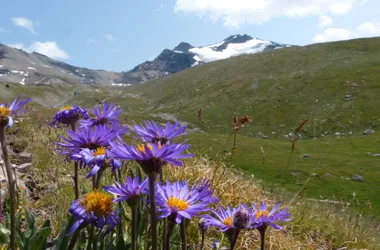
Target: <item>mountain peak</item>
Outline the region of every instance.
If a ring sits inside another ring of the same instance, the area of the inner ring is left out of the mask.
[[[190,49],[194,48],[195,47],[190,44],[186,42],[180,42],[179,45],[178,45],[172,50],[176,51],[180,51],[184,53],[188,53]]]
[[[246,34],[242,35],[238,34],[236,35],[232,35],[226,38],[224,41],[228,43],[244,43],[248,41],[253,39],[254,38]]]

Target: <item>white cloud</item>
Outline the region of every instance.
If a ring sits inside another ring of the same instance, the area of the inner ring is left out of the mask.
[[[347,13],[352,10],[355,6],[366,3],[362,0],[317,0],[313,1],[297,0],[210,0],[176,0],[174,11],[177,13],[181,12],[195,14],[201,17],[205,16],[214,21],[222,20],[225,26],[231,28],[237,28],[246,23],[260,24],[275,18],[282,17],[299,18],[311,16],[318,16],[330,14],[342,15]]]
[[[355,29],[334,28],[330,28],[326,29],[323,33],[316,34],[313,38],[312,41],[317,43],[321,42],[334,41],[351,39],[356,38],[367,37],[380,36],[380,23],[367,22],[360,25]]]
[[[317,34],[314,36],[312,40],[317,43],[331,41],[346,40],[350,38],[351,33],[349,30],[341,28],[327,28],[323,33]]]
[[[322,27],[327,27],[332,25],[333,21],[333,20],[330,16],[326,15],[322,15],[324,16],[320,16],[319,19],[319,26]]]
[[[59,59],[64,60],[69,58],[69,56],[66,51],[61,50],[58,46],[55,41],[51,42],[49,41],[47,42],[36,42],[27,47],[22,43],[8,44],[8,46],[15,48],[24,50],[25,51],[30,53],[32,52],[36,52],[47,56],[54,59]]]
[[[21,27],[22,27],[28,30],[34,34],[37,34],[34,28],[33,21],[30,20],[24,17],[12,17],[12,22],[13,20],[14,25]]]
[[[380,34],[380,25],[370,22],[366,22],[357,27],[357,29],[356,29],[358,33],[363,35],[364,36],[375,36]]]
[[[105,33],[107,34],[104,34],[104,37],[108,40],[112,42],[115,41],[115,37],[114,39],[113,35],[109,34]]]

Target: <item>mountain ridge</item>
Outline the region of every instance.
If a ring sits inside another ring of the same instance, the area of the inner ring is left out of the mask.
[[[196,47],[187,42],[181,41],[177,46],[172,49],[165,49],[153,60],[144,62],[135,66],[134,68],[128,71],[116,72],[108,71],[100,69],[96,70],[75,66],[59,61],[50,58],[45,55],[35,52],[29,53],[22,50],[10,47],[6,45],[0,44],[0,81],[9,83],[32,84],[63,84],[67,83],[90,84],[105,86],[128,86],[160,78],[167,75],[174,74],[189,68],[206,63],[244,54],[251,54],[271,50],[288,47],[293,45],[282,44],[270,41],[254,38],[246,34],[232,35],[220,42],[204,46]]]

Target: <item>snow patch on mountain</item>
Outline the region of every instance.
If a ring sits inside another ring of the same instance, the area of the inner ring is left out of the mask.
[[[198,61],[202,61],[206,63],[218,60],[227,59],[227,58],[244,54],[251,54],[261,52],[265,50],[267,46],[272,43],[269,41],[265,41],[255,38],[254,38],[244,43],[229,43],[225,49],[220,51],[215,50],[226,42],[224,41],[220,43],[208,46],[202,47],[193,48],[188,51],[195,53],[194,60]]]

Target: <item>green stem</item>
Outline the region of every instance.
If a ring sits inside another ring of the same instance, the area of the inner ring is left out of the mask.
[[[79,192],[78,169],[78,163],[79,162],[75,161],[74,166],[74,175],[73,180],[74,178],[74,184],[75,198],[76,200],[79,199]],[[71,130],[75,132],[76,130],[76,121],[70,124],[71,126]]]
[[[234,133],[234,138],[232,150],[230,159],[230,163],[232,161],[232,157],[233,157],[236,145],[237,130],[235,128]]]
[[[265,246],[265,231],[266,231],[268,226],[266,225],[264,225],[256,229],[260,232],[260,239],[261,241],[260,250],[264,250]]]
[[[120,183],[121,177],[121,173],[120,169],[116,169],[118,170],[114,172],[115,183],[116,182]],[[123,227],[122,223],[118,223],[117,230],[118,228],[118,234],[120,235],[124,235],[123,231]],[[118,202],[119,211],[123,211],[124,212],[123,210],[122,203],[120,202]]]
[[[151,250],[157,250],[157,224],[156,215],[155,196],[155,188],[156,172],[153,172],[148,175],[149,183],[149,189],[150,193],[149,197],[150,205],[150,209],[151,229],[151,237],[152,241],[151,243],[152,247]]]
[[[205,231],[202,231],[202,236],[200,250],[203,250],[204,244],[205,235]]]
[[[97,250],[98,235],[97,237],[97,235],[93,233],[92,243],[93,247],[93,250]],[[92,230],[94,233],[94,226],[92,226]]]
[[[103,171],[104,173],[105,168],[103,167],[101,167],[98,171],[96,175],[95,186],[94,188],[97,189],[99,189],[101,178]]]
[[[184,218],[180,224],[180,231],[182,243],[182,250],[187,250],[186,235],[186,229],[185,220]]]
[[[6,127],[4,126],[0,128],[0,141],[6,169],[8,180],[8,186],[10,198],[10,231],[11,229],[10,238],[10,249],[12,250],[16,250],[15,233],[16,235],[16,206],[15,183],[14,183],[12,171],[11,166],[9,160],[8,150],[6,144],[5,131]]]
[[[230,250],[233,250],[237,241],[238,236],[240,232],[240,229],[237,229],[236,227],[235,232],[233,236],[231,241],[230,242]]]
[[[259,233],[260,232],[261,245],[260,250],[264,250],[265,248],[265,234],[267,226],[265,225],[263,226],[259,228],[258,229]]]
[[[75,161],[74,166],[74,184],[75,194],[75,198],[76,200],[79,199],[79,190],[78,175],[78,163],[79,162]]]
[[[80,230],[78,228],[74,233],[68,246],[67,250],[72,250],[74,247],[78,239],[80,234]]]
[[[167,233],[168,228],[167,230],[168,225],[167,225],[168,223],[167,218],[164,218],[163,221],[163,231],[162,236],[163,242],[162,240],[163,244],[163,249],[165,248]],[[160,182],[162,185],[164,181],[163,178],[163,172],[162,167],[159,171],[159,176]]]
[[[88,234],[89,236],[87,244],[87,250],[91,250],[93,249],[93,245],[91,244],[93,244],[94,232],[94,226],[91,224],[87,226]]]
[[[134,201],[131,208],[132,210],[132,250],[137,250],[137,206],[136,201]]]
[[[169,219],[168,222],[167,234],[165,238],[164,245],[164,246],[163,250],[170,250],[170,237],[174,228],[174,227],[176,224],[175,222]]]

